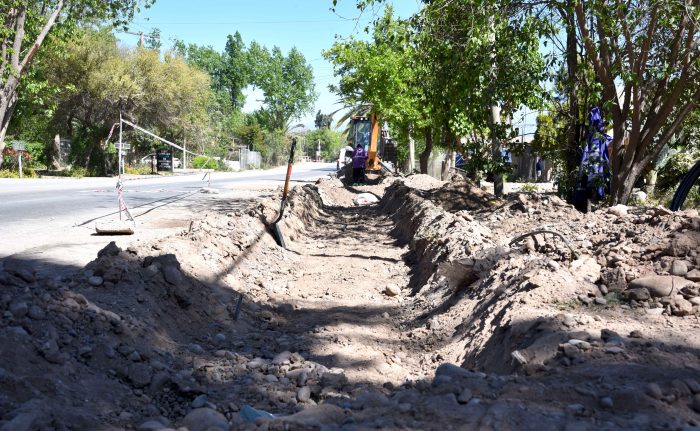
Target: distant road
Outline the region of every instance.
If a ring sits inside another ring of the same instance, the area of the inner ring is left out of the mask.
[[[98,250],[111,240],[116,240],[120,246],[136,239],[146,240],[167,234],[168,229],[180,229],[194,212],[202,212],[210,208],[233,208],[239,200],[241,205],[258,194],[261,189],[270,189],[283,184],[287,166],[266,170],[232,173],[212,171],[210,185],[199,172],[185,175],[130,179],[124,181],[124,198],[140,226],[134,236],[106,237],[94,236],[94,220],[117,219],[116,179],[112,178],[0,179],[0,259],[10,255],[17,257],[81,266],[93,258]],[[292,179],[296,183],[314,181],[335,172],[335,163],[306,163],[294,165]],[[219,194],[200,194],[201,187],[209,187],[218,190]]]

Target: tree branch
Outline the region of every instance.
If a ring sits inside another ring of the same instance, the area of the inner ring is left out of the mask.
[[[46,23],[37,37],[36,40],[25,56],[20,66],[20,71],[21,73],[25,71],[27,66],[31,61],[34,56],[42,44],[51,29],[54,25],[56,20],[62,9],[64,4],[64,0],[59,0],[55,8],[49,17]]]
[[[27,13],[26,5],[22,5],[19,10],[16,21],[15,26],[15,35],[13,45],[13,49],[11,57],[11,65],[17,75],[21,74],[20,63],[20,55],[22,43],[25,33],[24,29],[24,25],[26,18],[26,11]]]

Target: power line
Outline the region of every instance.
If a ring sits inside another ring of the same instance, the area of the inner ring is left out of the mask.
[[[149,22],[145,23],[141,22],[132,22],[138,25],[214,25],[232,25],[255,24],[284,24],[288,23],[292,24],[315,23],[333,23],[353,21],[355,20],[351,19],[318,20],[309,20],[297,19],[295,20],[284,20],[262,21],[232,21],[228,22],[218,21],[203,21],[193,22],[185,21],[177,22],[179,21],[167,22]]]

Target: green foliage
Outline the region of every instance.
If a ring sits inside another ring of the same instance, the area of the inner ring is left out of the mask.
[[[525,183],[525,184],[520,185],[519,192],[524,193],[536,193],[540,190],[539,189],[537,185],[532,183]]]
[[[684,176],[700,158],[700,150],[692,147],[691,149],[671,152],[667,158],[662,163],[657,175],[656,190],[656,194],[663,194],[675,190]]]
[[[147,165],[125,166],[124,169],[126,174],[137,175],[150,175],[154,172],[150,164]]]
[[[340,149],[344,144],[342,137],[342,133],[325,128],[321,128],[308,132],[306,135],[306,143],[308,155],[313,158],[315,157],[318,142],[320,141],[321,145],[321,158],[325,160],[336,160]]]
[[[311,111],[318,96],[314,89],[313,73],[312,69],[301,52],[293,47],[285,57],[277,46],[270,51],[254,42],[249,49],[250,60],[253,65],[253,83],[262,90],[264,94],[263,105],[257,114],[258,121],[268,130],[288,130],[291,121]]]
[[[193,168],[198,169],[214,169],[218,167],[217,161],[212,158],[208,156],[196,156],[191,162]]]
[[[331,114],[322,114],[321,110],[318,110],[315,120],[315,126],[317,129],[326,128],[330,130],[333,119],[333,115]]]
[[[72,138],[72,159],[75,164],[88,168],[98,174],[113,172],[117,168],[114,148],[104,143],[111,126],[118,121],[120,110],[124,117],[171,139],[181,138],[186,132],[191,140],[197,138],[204,140],[211,131],[209,109],[212,97],[208,76],[188,65],[182,58],[167,54],[162,60],[156,51],[143,49],[124,50],[118,48],[116,40],[110,29],[85,31],[76,38],[65,43],[61,50],[45,52],[35,68],[37,75],[46,78],[46,89],[61,88],[58,92],[46,91],[32,101],[32,107],[17,118],[19,122],[11,130],[18,130],[22,124],[31,123],[31,112],[44,112],[38,116],[48,115],[50,119],[35,121],[44,131],[31,133],[48,141],[53,135],[49,130]],[[145,154],[151,151],[154,144],[153,139],[125,128],[124,141],[131,143],[135,154]]]
[[[265,143],[265,133],[261,126],[257,123],[254,122],[249,124],[244,124],[236,129],[236,135],[239,139],[239,143],[246,146],[254,151],[257,151],[262,148]]]

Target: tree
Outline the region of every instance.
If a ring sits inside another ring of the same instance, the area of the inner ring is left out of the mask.
[[[123,50],[118,48],[116,39],[109,28],[98,30],[89,30],[69,41],[59,50],[44,53],[47,57],[37,64],[49,87],[61,87],[62,91],[54,93],[43,103],[52,108],[50,129],[70,136],[73,140],[74,163],[102,173],[110,170],[110,149],[103,145],[112,124],[118,121],[120,113],[125,117],[172,139],[183,137],[186,130],[192,136],[204,137],[209,128],[209,105],[213,99],[207,75],[185,63],[181,57],[166,54],[162,61],[158,52],[144,49]],[[134,150],[151,151],[152,141],[137,135],[132,137],[127,134],[126,138],[132,140]]]
[[[4,140],[11,119],[18,102],[18,91],[22,78],[27,72],[34,58],[50,32],[55,33],[54,28],[59,29],[60,36],[69,35],[77,23],[87,19],[112,21],[117,25],[122,25],[131,19],[140,2],[133,0],[54,0],[40,1],[18,0],[0,0],[0,11],[4,21],[0,29],[0,52],[2,53],[0,61],[0,153],[5,145]],[[145,0],[142,4],[148,7],[154,0]]]
[[[383,16],[374,23],[370,41],[354,39],[337,40],[331,48],[322,54],[333,64],[335,75],[340,77],[339,84],[330,88],[341,97],[342,103],[347,107],[369,107],[393,128],[399,141],[412,142],[416,129],[424,126],[423,121],[427,119],[424,108],[428,106],[422,92],[423,84],[428,81],[417,74],[416,59],[409,22],[395,19],[392,7],[386,7]],[[409,159],[413,160],[413,154],[409,151]]]
[[[700,100],[700,48],[697,42],[699,35],[700,1],[682,2],[671,0],[655,0],[611,1],[594,0],[575,4],[575,13],[577,28],[584,46],[587,59],[592,63],[602,88],[604,102],[603,108],[612,118],[613,139],[611,165],[612,175],[611,190],[613,203],[626,203],[635,184],[675,134],[681,130],[687,117],[696,109]]]
[[[223,58],[224,64],[222,72],[222,81],[228,91],[231,100],[231,104],[234,109],[241,109],[245,103],[245,97],[242,90],[251,83],[251,68],[249,64],[249,55],[245,49],[245,45],[239,32],[237,32],[233,35],[228,35]]]
[[[321,158],[325,160],[336,160],[340,149],[343,145],[341,132],[330,130],[330,128],[321,128],[308,132],[306,136],[306,143],[308,155],[314,157],[319,142],[321,145]]]
[[[318,130],[319,129],[323,128],[330,129],[332,124],[333,118],[332,114],[322,114],[320,110],[319,110],[316,115],[315,122],[315,126]]]
[[[259,121],[269,130],[286,130],[293,119],[298,119],[304,114],[310,112],[317,98],[317,94],[314,90],[313,74],[311,66],[307,64],[305,58],[301,52],[293,47],[285,58],[279,48],[275,47],[270,51],[254,42],[249,49],[250,58],[253,65],[253,83],[263,91],[264,95],[263,106],[259,112]]]

